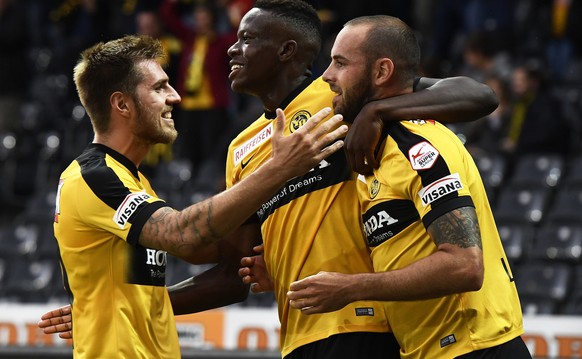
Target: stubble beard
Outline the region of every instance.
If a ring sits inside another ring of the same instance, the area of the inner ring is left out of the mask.
[[[161,120],[161,114],[156,114],[146,109],[138,102],[137,121],[136,132],[139,138],[143,139],[146,142],[151,145],[160,143],[163,144],[170,144],[174,142],[177,137],[177,130],[172,126],[164,126],[164,120]]]

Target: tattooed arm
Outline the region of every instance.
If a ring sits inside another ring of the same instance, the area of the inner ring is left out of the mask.
[[[305,173],[323,159],[342,147],[343,141],[335,141],[348,131],[345,125],[338,126],[342,118],[338,114],[325,121],[321,121],[331,113],[331,109],[327,108],[317,113],[298,130],[285,137],[283,133],[285,118],[282,110],[278,109],[276,123],[271,139],[273,156],[256,171],[229,189],[210,198],[179,211],[166,207],[158,209],[144,225],[140,234],[139,243],[145,247],[164,250],[178,257],[188,256],[202,246],[215,241],[233,230],[240,225],[277,191],[288,179]]]
[[[428,228],[428,232],[437,246],[436,252],[401,269],[392,271],[349,275],[337,273],[322,272],[291,284],[288,294],[292,306],[307,314],[326,312],[337,310],[354,301],[366,300],[396,301],[429,299],[462,292],[479,290],[482,286],[484,271],[481,238],[475,210],[473,207],[464,207],[452,211],[436,219]]]

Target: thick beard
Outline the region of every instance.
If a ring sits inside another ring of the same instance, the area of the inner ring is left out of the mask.
[[[344,122],[345,121],[352,124],[362,108],[369,100],[372,94],[372,87],[365,79],[358,82],[352,87],[346,91],[343,92],[343,102],[339,105],[335,107],[335,113],[339,113],[343,115]]]
[[[177,136],[177,131],[173,128],[165,128],[159,119],[159,116],[145,109],[141,103],[137,102],[137,120],[136,133],[139,138],[150,144],[156,144],[160,143],[165,144],[170,144],[174,142]]]

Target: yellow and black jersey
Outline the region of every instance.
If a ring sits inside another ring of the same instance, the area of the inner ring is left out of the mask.
[[[427,233],[427,227],[437,218],[454,209],[467,206],[475,206],[481,233],[485,273],[483,285],[479,291],[456,294],[436,299],[419,301],[385,302],[386,314],[401,347],[402,358],[453,358],[462,354],[502,344],[522,334],[522,316],[515,284],[496,227],[480,176],[473,160],[455,134],[439,123],[419,120],[395,122],[387,127],[387,136],[381,148],[381,165],[371,176],[358,176],[358,193],[362,207],[364,228],[372,254],[374,269],[378,272],[400,269],[435,252],[437,248]],[[444,277],[448,273],[437,273]]]
[[[166,252],[142,247],[137,242],[143,226],[154,211],[166,205],[164,201],[157,198],[149,183],[130,160],[106,146],[92,143],[61,175],[57,195],[54,228],[59,247],[65,287],[71,298],[73,322],[74,349],[76,358],[178,358],[180,354],[176,328],[172,309],[165,285]]]
[[[351,171],[343,153],[340,151],[329,157],[303,176],[289,180],[277,193],[258,210],[256,220],[260,221],[265,250],[264,256],[268,270],[275,283],[275,292],[281,324],[281,345],[283,357],[298,347],[339,333],[350,332],[387,332],[388,328],[382,306],[372,302],[358,302],[332,313],[308,316],[304,315],[298,310],[290,308],[286,296],[290,283],[322,271],[350,273],[371,272],[372,267],[360,220],[360,215],[355,183],[355,175]],[[271,157],[271,137],[273,133],[274,113],[262,116],[234,139],[229,148],[226,170],[227,185],[230,187],[256,170],[260,165]],[[307,119],[324,107],[330,107],[333,94],[326,83],[317,78],[311,83],[307,82],[290,96],[281,106],[287,116],[285,135],[290,134],[303,125]]]

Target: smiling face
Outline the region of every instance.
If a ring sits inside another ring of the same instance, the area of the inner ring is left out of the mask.
[[[137,86],[134,100],[136,111],[135,119],[132,131],[139,138],[148,144],[163,143],[171,143],[176,139],[177,134],[171,112],[174,105],[180,102],[180,97],[172,86],[169,84],[167,75],[158,63],[154,61],[143,61],[139,65],[144,79]]]
[[[277,73],[278,53],[282,38],[278,34],[279,30],[275,31],[274,17],[267,11],[253,7],[242,19],[238,31],[238,41],[228,49],[228,54],[231,58],[230,64],[231,70],[229,77],[232,89],[237,92],[259,96],[272,88],[272,81]]]
[[[352,122],[361,109],[373,96],[374,91],[371,79],[371,67],[361,49],[361,44],[366,40],[366,30],[361,26],[349,26],[343,28],[337,36],[331,51],[331,56],[332,60],[329,66],[323,74],[323,79],[330,85],[330,89],[337,94],[333,99],[333,105],[335,113],[343,115],[345,121]]]

